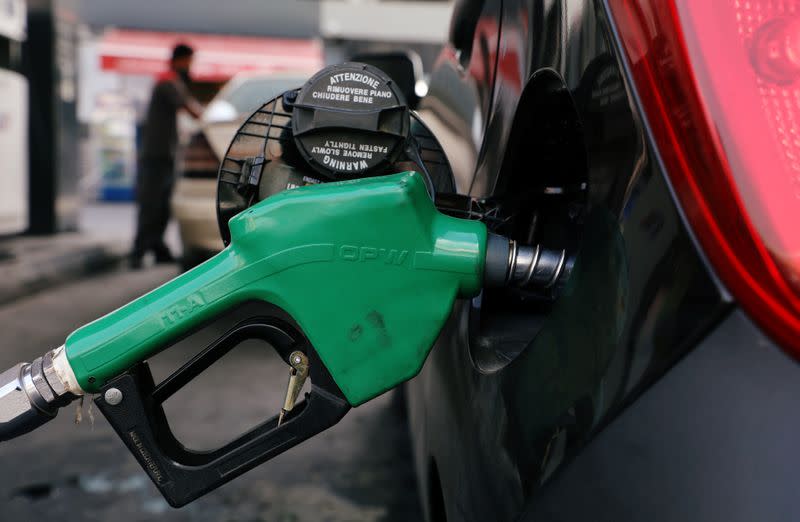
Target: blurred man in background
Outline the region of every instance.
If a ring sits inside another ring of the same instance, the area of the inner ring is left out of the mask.
[[[164,233],[170,217],[170,201],[176,175],[176,156],[178,143],[177,112],[182,108],[195,118],[199,117],[202,109],[197,101],[192,98],[188,90],[190,83],[190,71],[194,50],[186,44],[179,44],[174,47],[170,64],[170,70],[159,77],[152,93],[143,127],[142,144],[139,153],[139,166],[137,180],[137,191],[138,214],[136,235],[130,258],[130,266],[135,269],[141,268],[144,255],[153,251],[156,263],[170,263],[176,261],[164,241]]]

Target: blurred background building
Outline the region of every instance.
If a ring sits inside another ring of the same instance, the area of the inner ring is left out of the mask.
[[[224,103],[210,104],[215,110],[199,122],[181,121],[182,137],[187,143],[205,126],[236,115],[271,94],[263,82],[246,89],[244,78],[273,78],[272,87],[282,86],[281,79],[306,77],[327,63],[340,62],[369,53],[401,50],[417,54],[424,78],[447,34],[451,5],[449,1],[312,0],[138,0],[134,2],[109,2],[105,0],[0,0],[0,147],[4,160],[4,190],[0,192],[0,236],[22,233],[42,235],[79,229],[81,212],[95,201],[132,201],[135,177],[138,128],[154,80],[165,68],[171,47],[178,41],[190,43],[197,51],[193,72],[195,97],[209,104],[233,77],[240,78],[229,85]]]
[[[420,55],[424,70],[428,70],[446,38],[450,22],[451,2],[444,1],[360,0],[321,0],[319,4],[319,33],[324,42],[326,63],[340,63],[362,53],[402,50],[412,50]],[[375,23],[382,20],[386,23]]]
[[[186,42],[196,49],[192,90],[198,100],[207,104],[226,82],[240,72],[276,73],[295,70],[314,71],[322,65],[322,48],[318,38],[319,6],[313,2],[242,0],[222,3],[191,0],[111,2],[100,0],[82,0],[79,13],[85,26],[79,46],[81,85],[78,108],[79,121],[87,126],[89,138],[84,147],[85,169],[84,185],[88,192],[106,200],[131,200],[135,170],[135,148],[137,129],[155,77],[166,69],[169,53],[176,42]],[[182,127],[186,135],[192,134],[191,120],[185,118]]]

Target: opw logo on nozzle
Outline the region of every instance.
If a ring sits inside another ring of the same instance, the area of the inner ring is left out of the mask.
[[[404,264],[410,251],[406,250],[389,249],[363,246],[347,245],[342,245],[339,249],[339,255],[343,260],[364,262],[371,261],[382,261],[386,264],[399,266]]]

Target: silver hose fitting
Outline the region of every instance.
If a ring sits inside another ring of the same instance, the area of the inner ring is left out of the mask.
[[[514,240],[490,233],[487,240],[487,253],[484,274],[484,280],[487,287],[516,286],[522,288],[541,290],[548,290],[560,284],[569,271],[569,264],[565,250],[557,250],[545,249],[539,245],[531,246],[521,246]]]
[[[69,390],[69,385],[63,382],[54,365],[55,350],[29,363],[20,363],[0,374],[0,441],[4,441],[29,432],[55,417],[59,408],[68,404],[78,397]]]

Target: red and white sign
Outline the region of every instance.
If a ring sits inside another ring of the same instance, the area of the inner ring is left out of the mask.
[[[191,75],[198,81],[225,81],[240,72],[314,72],[323,66],[322,45],[317,40],[213,35],[190,33],[171,33],[113,29],[105,33],[100,43],[99,53],[101,69],[125,74],[148,75],[156,76],[165,71],[174,45],[178,43],[185,43],[193,47],[195,52]]]

